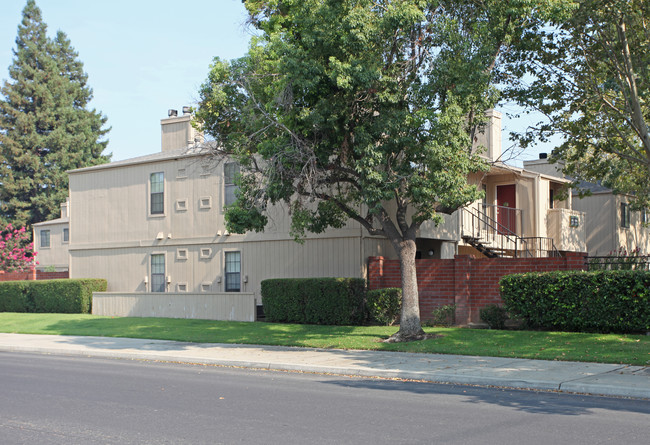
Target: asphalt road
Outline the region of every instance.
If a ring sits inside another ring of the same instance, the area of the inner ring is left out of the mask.
[[[645,401],[524,391],[518,391],[310,374],[285,373],[181,364],[10,353],[0,353],[0,444],[165,444],[200,443],[291,444],[321,443],[388,444],[484,444],[523,443],[527,445],[559,443],[586,444],[624,443],[628,445],[648,443],[650,435],[650,402]]]

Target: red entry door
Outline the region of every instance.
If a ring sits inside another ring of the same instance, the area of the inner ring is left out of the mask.
[[[510,185],[503,185],[497,186],[497,221],[499,224],[499,233],[516,233],[516,186],[512,184]]]

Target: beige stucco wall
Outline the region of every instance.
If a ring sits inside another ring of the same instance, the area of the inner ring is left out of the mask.
[[[549,209],[547,217],[548,236],[554,238],[555,246],[559,251],[587,252],[586,241],[586,230],[585,213],[576,210],[558,209]],[[571,217],[578,217],[578,227],[571,227]]]
[[[93,292],[92,309],[92,315],[124,317],[150,317],[181,318],[255,322],[256,306],[256,300],[253,294],[246,293],[122,293]]]
[[[620,195],[615,195],[609,192],[597,193],[583,198],[573,197],[573,204],[574,208],[584,212],[586,221],[587,247],[589,255],[600,256],[607,255],[621,248],[625,249],[629,252],[638,247],[642,254],[650,254],[650,228],[643,225],[641,211],[630,211],[630,227],[626,228],[621,226],[621,214],[620,207],[622,202],[628,202],[627,197]]]

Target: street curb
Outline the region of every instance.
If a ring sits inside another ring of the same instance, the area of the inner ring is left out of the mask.
[[[368,378],[415,380],[443,384],[470,385],[490,387],[496,387],[519,390],[550,391],[565,393],[574,393],[598,396],[609,396],[642,399],[650,399],[650,388],[641,388],[634,386],[609,385],[598,381],[598,375],[562,382],[548,380],[526,379],[509,379],[497,377],[468,375],[441,372],[405,371],[353,368],[333,366],[286,363],[272,363],[265,361],[239,360],[184,356],[172,356],[151,351],[142,352],[108,351],[96,350],[90,351],[73,350],[63,348],[13,345],[11,346],[0,346],[0,352],[21,352],[83,357],[109,358],[209,365],[276,371],[300,372],[349,376]],[[585,379],[592,379],[593,383],[581,381]],[[618,372],[621,367],[609,372]]]

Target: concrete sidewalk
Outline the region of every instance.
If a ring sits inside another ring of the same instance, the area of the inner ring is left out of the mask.
[[[543,390],[650,399],[650,367],[629,366],[623,365],[448,355],[349,350],[338,350],[245,345],[191,343],[157,340],[123,338],[0,334],[0,352],[22,352],[150,360],[229,366],[274,370],[326,373],[367,377],[411,379],[442,383],[465,384],[539,390]]]

